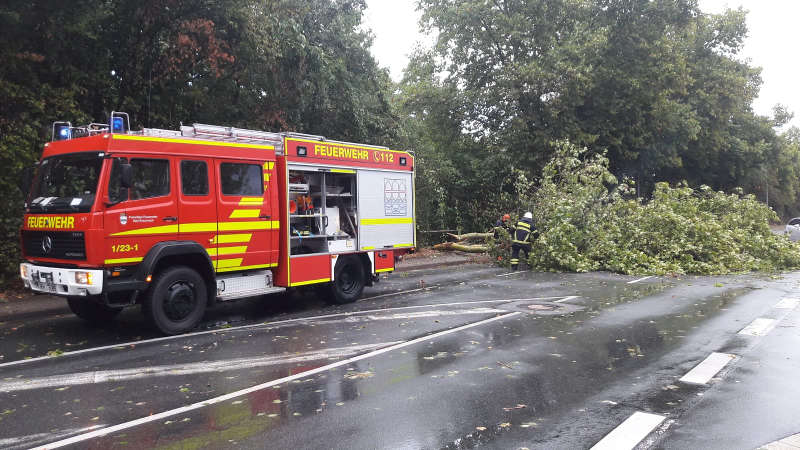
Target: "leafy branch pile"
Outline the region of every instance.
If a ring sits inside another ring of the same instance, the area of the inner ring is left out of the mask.
[[[657,183],[652,199],[643,202],[635,197],[634,183],[627,179],[620,181],[609,171],[606,155],[594,154],[565,141],[555,143],[555,155],[545,167],[538,187],[528,191],[522,203],[532,208],[540,236],[533,244],[529,262],[532,267],[539,270],[578,271],[608,270],[613,272],[658,274],[673,273],[717,274],[757,270],[770,271],[800,267],[800,246],[770,231],[768,223],[779,219],[774,211],[750,195],[731,194],[715,191],[706,186],[694,189],[683,183],[671,188],[667,183]],[[502,262],[508,259],[507,242],[502,238],[492,244],[492,254]]]

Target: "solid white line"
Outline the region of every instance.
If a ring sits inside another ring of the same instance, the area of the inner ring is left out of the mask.
[[[387,342],[317,350],[295,354],[252,357],[167,365],[138,367],[126,369],[107,370],[73,373],[35,378],[31,378],[7,381],[0,381],[0,392],[8,392],[112,382],[121,382],[163,376],[182,376],[212,372],[217,373],[226,371],[291,364],[351,356],[362,352],[397,344],[403,341]]]
[[[123,348],[129,346],[135,346],[197,336],[212,334],[223,334],[233,331],[247,330],[257,328],[268,328],[289,323],[303,322],[336,317],[344,317],[356,315],[399,310],[462,305],[469,304],[494,303],[503,303],[521,301],[530,301],[556,299],[564,298],[562,296],[554,296],[550,297],[540,297],[516,299],[469,301],[399,307],[356,311],[298,318],[272,322],[264,322],[220,329],[216,329],[135,341],[130,341],[116,344],[71,351],[63,353],[56,358],[63,358],[103,350]],[[0,363],[0,368],[15,366],[43,360],[49,360],[55,358],[50,356],[41,356],[28,359]],[[410,291],[405,291],[389,295],[397,295]]]
[[[560,303],[565,302],[572,299],[577,298],[580,296],[568,296],[558,300],[554,300],[553,303]]]
[[[697,384],[706,384],[721,370],[731,361],[736,357],[732,354],[720,353],[714,352],[682,377],[679,381],[686,383]]]
[[[526,270],[524,271],[516,271],[504,274],[496,275],[498,277],[506,277],[523,273],[526,273],[530,271]]]
[[[611,450],[632,449],[657,427],[666,417],[654,414],[640,412],[636,412],[627,419],[591,448],[591,450]]]
[[[200,402],[155,414],[145,417],[58,441],[36,448],[40,450],[58,448],[101,437],[147,423],[158,421],[162,419],[187,412],[207,406],[220,403],[246,394],[314,375],[338,367],[393,351],[402,348],[449,334],[522,314],[519,311],[483,320],[407,341],[351,358],[271,381]]]
[[[648,276],[627,282],[627,284],[633,284],[649,279],[654,277],[652,276]]]
[[[780,309],[795,309],[800,302],[800,298],[782,298],[773,308]]]
[[[61,438],[72,435],[86,432],[107,426],[103,424],[97,424],[89,427],[59,430],[54,433],[40,433],[24,436],[0,439],[0,447],[4,448],[14,446],[28,446],[38,444],[54,438]]]
[[[761,318],[757,318],[747,326],[741,330],[738,334],[754,336],[763,336],[770,332],[777,321],[773,319]]]
[[[433,287],[426,287],[424,288],[420,288],[409,290],[392,293],[383,294],[369,297],[365,297],[361,300],[368,300],[385,297],[390,296],[400,295],[403,294],[416,292],[428,289],[430,289]]]

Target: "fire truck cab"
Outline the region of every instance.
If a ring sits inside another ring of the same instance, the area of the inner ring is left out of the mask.
[[[151,129],[130,132],[126,113],[112,113],[109,123],[73,127],[69,122],[55,122],[52,141],[46,145],[26,202],[21,238],[24,261],[20,266],[22,281],[33,291],[65,297],[74,314],[93,323],[109,321],[125,307],[140,304],[148,320],[164,334],[182,333],[198,325],[207,307],[217,302],[282,292],[300,286],[319,285],[333,303],[354,302],[381,273],[393,271],[396,258],[414,248],[414,155],[382,147],[327,140],[323,137],[290,133],[273,133],[209,125],[182,126],[178,131]]]

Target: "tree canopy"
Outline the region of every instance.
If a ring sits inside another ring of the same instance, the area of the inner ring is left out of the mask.
[[[797,146],[779,137],[773,129],[791,116],[784,108],[777,108],[774,119],[756,115],[751,108],[761,83],[760,71],[739,56],[747,31],[744,10],[730,10],[718,15],[702,13],[695,0],[420,0],[423,28],[439,37],[432,49],[420,49],[406,71],[402,86],[404,111],[431,136],[459,136],[442,144],[433,141],[419,152],[454,161],[461,171],[467,166],[462,160],[501,161],[501,172],[480,177],[494,180],[495,190],[471,190],[489,195],[500,191],[515,197],[519,171],[536,175],[554,152],[554,143],[564,139],[608,156],[612,173],[636,180],[641,195],[649,195],[657,183],[686,181],[692,185],[706,184],[715,189],[730,190],[739,186],[763,199],[769,186],[773,187],[770,205],[783,215],[797,213]],[[489,224],[488,215],[521,208],[495,194],[493,206],[475,219]],[[441,215],[443,222],[433,227],[452,227],[445,221],[455,213]]]

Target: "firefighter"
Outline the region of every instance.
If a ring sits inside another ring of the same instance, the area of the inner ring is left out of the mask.
[[[498,220],[495,225],[496,228],[499,227],[503,228],[508,229],[509,225],[508,221],[510,220],[510,215],[508,214],[504,214],[501,219]]]
[[[518,270],[520,251],[524,252],[526,261],[527,261],[531,247],[529,239],[532,234],[536,232],[536,229],[532,222],[533,217],[531,212],[526,212],[521,220],[516,225],[513,229],[512,240],[512,249],[511,266],[514,271]]]
[[[501,219],[497,220],[497,221],[493,229],[494,235],[495,240],[499,239],[499,230],[504,228],[507,232],[511,232],[509,224],[510,218],[510,214],[504,214]]]

